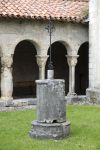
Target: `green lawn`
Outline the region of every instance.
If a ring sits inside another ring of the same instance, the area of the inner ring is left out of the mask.
[[[35,119],[36,115],[35,110],[31,110],[11,112],[0,112],[0,150],[100,150],[100,106],[68,106],[67,115],[69,119],[71,122],[71,130],[70,137],[66,139],[62,140],[39,140],[31,139],[28,134],[28,133],[31,128],[31,121]]]

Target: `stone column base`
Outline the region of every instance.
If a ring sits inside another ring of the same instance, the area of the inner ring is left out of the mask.
[[[60,139],[64,138],[68,136],[70,132],[70,122],[58,123],[53,123],[49,124],[45,123],[40,123],[36,121],[33,121],[32,124],[32,129],[29,133],[30,137],[34,138],[47,139]]]
[[[0,99],[6,101],[12,101],[13,99],[13,97],[1,97]]]
[[[78,97],[76,93],[68,93],[66,97],[68,105],[69,104],[71,104],[77,101],[78,101]]]
[[[100,90],[94,89],[89,89],[89,87],[86,91],[86,96],[88,101],[92,103],[100,104]]]

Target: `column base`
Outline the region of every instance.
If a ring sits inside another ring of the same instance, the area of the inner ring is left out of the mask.
[[[8,101],[12,101],[13,99],[13,97],[5,97],[1,96],[1,100]]]
[[[73,103],[78,101],[78,97],[76,93],[68,93],[66,99],[67,97],[67,103],[69,104],[73,104]]]
[[[90,103],[95,103],[100,104],[100,90],[98,89],[92,89],[88,88],[86,91],[86,95],[87,99]]]
[[[75,93],[70,93],[70,92],[66,95],[69,97],[77,97],[77,94]]]
[[[29,133],[30,137],[33,138],[48,139],[60,139],[64,138],[68,136],[70,132],[70,122],[58,123],[46,124],[48,123],[40,123],[36,121],[33,121],[32,124],[32,129]]]

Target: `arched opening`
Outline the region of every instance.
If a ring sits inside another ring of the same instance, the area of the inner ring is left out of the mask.
[[[75,86],[76,92],[78,95],[85,95],[86,93],[86,89],[88,88],[89,80],[89,72],[88,68],[89,62],[88,56],[89,58],[89,46],[88,42],[86,42],[82,44],[79,49],[78,54],[79,55],[78,62],[76,66],[76,82]]]
[[[18,98],[35,97],[36,95],[36,87],[35,80],[38,79],[39,73],[38,65],[37,65],[36,61],[36,57],[35,57],[37,53],[35,48],[33,44],[29,41],[25,40],[23,41],[22,41],[16,46],[14,55],[13,60],[13,84],[14,82],[13,96],[14,98]]]
[[[65,91],[67,95],[69,87],[69,85],[68,87],[69,79],[69,69],[66,56],[67,55],[67,51],[64,45],[60,42],[56,42],[54,43],[53,43],[51,47],[52,51],[51,54],[52,60],[54,67],[54,78],[57,79],[64,79],[65,81]],[[49,60],[51,58],[48,58],[46,65],[46,78],[47,76],[47,71]],[[48,49],[48,55],[50,55],[50,49]]]

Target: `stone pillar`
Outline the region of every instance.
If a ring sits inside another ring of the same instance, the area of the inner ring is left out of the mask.
[[[2,56],[1,59],[1,67],[2,65],[1,70],[1,99],[4,100],[12,100],[13,98],[12,99],[13,87],[13,81],[12,77],[13,79],[12,74],[12,66],[13,60],[11,55],[6,55],[8,56]]]
[[[99,52],[100,46],[100,22],[99,24],[100,16],[100,0],[90,0],[89,3],[89,88],[87,90],[86,95],[89,101],[93,103],[100,103],[100,50]]]
[[[43,80],[44,78],[45,80],[45,68],[46,62],[48,58],[48,55],[46,56],[37,55],[36,57],[37,59],[37,63],[39,67],[39,79]]]
[[[75,96],[76,95],[75,90],[75,67],[77,63],[77,58],[80,56],[76,55],[72,56],[74,55],[67,55],[67,59],[69,67],[69,91],[68,96]]]
[[[32,138],[46,138],[57,139],[64,138],[69,135],[70,131],[70,123],[67,119],[66,121],[66,110],[65,93],[65,81],[60,79],[56,79],[50,80],[50,79],[48,80],[38,80],[36,81],[37,85],[37,120],[33,121],[32,124],[32,128],[30,132],[29,133]]]

